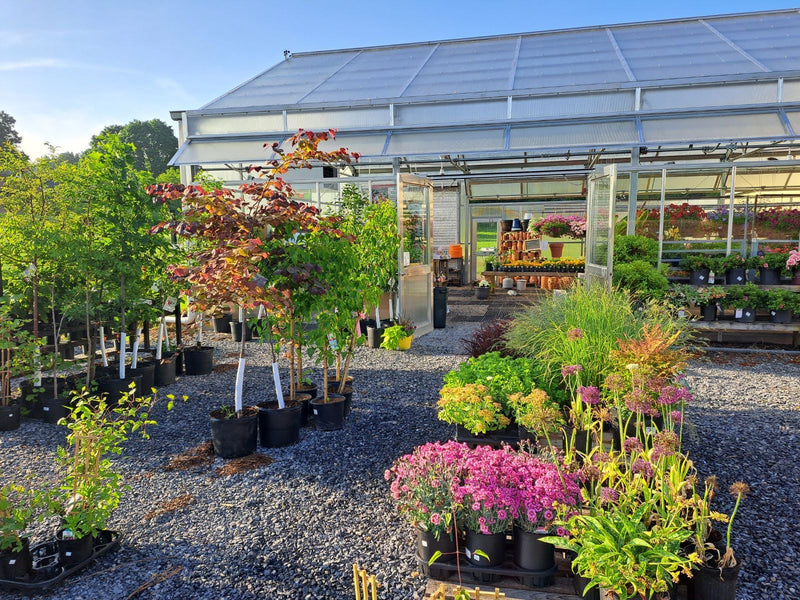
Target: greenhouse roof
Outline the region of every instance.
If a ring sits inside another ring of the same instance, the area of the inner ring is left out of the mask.
[[[338,129],[337,145],[345,145],[372,162],[395,157],[508,153],[624,148],[640,145],[684,145],[692,143],[796,142],[800,135],[800,10],[795,9],[474,38],[295,54],[197,110],[173,113],[182,123],[183,144],[172,162],[179,165],[259,161],[265,158],[263,142],[281,141],[298,129]]]

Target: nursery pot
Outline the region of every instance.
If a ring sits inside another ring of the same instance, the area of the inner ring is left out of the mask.
[[[98,384],[98,392],[101,394],[106,394],[107,403],[112,406],[118,404],[124,392],[130,392],[130,387],[131,383],[135,383],[135,392],[137,396],[142,388],[142,375],[128,375],[124,380],[117,377],[109,377],[101,379]]]
[[[10,404],[6,406],[0,406],[0,431],[10,431],[19,428],[20,424],[20,406],[17,404]]]
[[[690,285],[707,285],[709,279],[710,273],[710,269],[700,269],[698,270],[692,270],[690,273]]]
[[[780,284],[780,274],[779,270],[775,269],[761,267],[759,274],[759,283],[762,285],[776,285]]]
[[[209,346],[203,346],[201,347],[193,346],[184,349],[184,359],[186,375],[206,375],[211,373],[213,369],[213,356],[214,348]]]
[[[713,303],[701,306],[701,313],[703,321],[715,321],[717,318],[717,308],[716,304]]]
[[[252,406],[244,406],[242,412],[242,417],[224,418],[221,409],[210,412],[212,443],[215,454],[223,458],[236,458],[252,454],[256,449],[258,438],[257,433],[259,409]]]
[[[353,388],[350,386],[346,386],[341,394],[345,398],[344,405],[344,416],[348,417],[351,411],[352,401]]]
[[[301,427],[306,427],[309,423],[311,411],[309,402],[317,397],[317,387],[314,385],[310,386],[298,386],[296,394],[296,398],[301,402]],[[284,399],[288,401],[288,395],[284,393]]]
[[[792,281],[792,285],[800,285],[800,270],[798,270],[794,272],[794,273]]]
[[[741,560],[733,567],[721,569],[717,568],[711,568],[701,564],[694,574],[694,588],[695,598],[699,600],[735,600],[738,581],[738,576],[741,565]]]
[[[142,396],[146,396],[152,393],[152,388],[155,387],[155,363],[147,363],[135,368],[129,368],[126,373],[132,376],[141,376],[141,384],[137,386],[137,395]]]
[[[12,549],[4,550],[0,556],[0,575],[2,578],[12,580],[25,578],[30,572],[33,563],[29,545],[29,539],[26,537],[21,538],[22,545],[22,549],[18,551]]]
[[[29,411],[29,418],[43,419],[45,416],[43,409],[43,402],[48,399],[52,399],[53,395],[53,377],[47,377],[42,379],[41,392],[34,391],[34,386],[32,381],[24,381],[21,386],[21,391],[25,402]],[[57,381],[58,383],[59,396],[63,396],[64,392],[73,388],[65,378],[59,377]],[[79,388],[86,384],[81,382]]]
[[[560,258],[562,257],[564,242],[550,242],[548,243],[550,250],[552,258]]]
[[[516,284],[517,290],[521,291],[526,289],[527,285],[527,280],[523,279],[517,279]]]
[[[736,321],[744,323],[751,323],[755,322],[756,318],[756,310],[752,307],[746,307],[742,309],[741,317],[735,317]]]
[[[545,543],[540,541],[545,534],[540,534],[528,532],[517,526],[513,527],[513,551],[514,563],[523,569],[535,571],[544,571],[552,568],[555,564],[555,547],[551,544]]]
[[[455,538],[453,532],[442,532],[437,540],[435,536],[432,532],[423,530],[419,528],[415,528],[417,552],[418,557],[427,563],[437,550],[443,554],[435,561],[448,563],[453,562],[456,550]]]
[[[504,232],[510,232],[513,224],[513,219],[503,219],[505,220],[501,220],[501,231]]]
[[[472,564],[485,567],[502,565],[505,560],[505,552],[506,542],[505,533],[490,534],[486,535],[468,530],[466,534],[465,549],[465,553],[468,561]],[[480,555],[475,553],[477,549],[486,554],[489,558]]]
[[[475,297],[480,300],[485,300],[489,298],[490,292],[490,288],[485,286],[481,287],[480,286],[476,288]]]
[[[68,400],[63,398],[56,400],[50,399],[42,401],[42,412],[44,421],[51,424],[57,424],[62,418],[66,418],[69,415],[70,409]]]
[[[745,268],[734,268],[726,271],[725,276],[727,285],[744,285],[745,281]]]
[[[405,351],[410,349],[414,336],[407,336],[399,339],[398,344],[398,350]]]
[[[220,316],[214,318],[214,329],[215,333],[223,334],[230,333],[230,324],[232,321],[232,313],[227,313]]]
[[[66,540],[62,539],[62,531],[57,532],[57,540],[59,552],[59,561],[60,565],[67,568],[82,563],[91,557],[93,550],[93,539],[91,535],[86,535],[80,538],[71,540]]]
[[[771,318],[771,322],[776,323],[787,323],[791,322],[792,318],[792,311],[784,309],[785,310],[771,310],[770,313]]]
[[[367,328],[367,344],[369,348],[375,349],[379,348],[383,340],[384,329],[368,325]]]
[[[490,262],[486,262],[485,265],[485,271],[493,271],[494,269],[494,263]]]
[[[328,379],[328,389],[329,393],[333,393],[338,394],[338,389],[340,385],[340,380],[332,379]],[[353,383],[354,379],[353,376],[348,375],[345,380],[346,382],[346,387],[353,387]]]
[[[162,387],[174,384],[176,379],[176,360],[175,356],[167,358],[163,358],[160,362],[155,364],[154,373],[154,378],[156,387]]]
[[[249,341],[252,340],[252,333],[250,329],[246,323],[232,322],[229,325],[229,329],[234,342],[242,342],[242,331],[243,325],[245,332],[245,341]]]
[[[258,418],[260,438],[260,446],[267,448],[271,448],[288,446],[298,442],[301,424],[302,406],[299,395],[296,395],[297,400],[293,402],[285,402],[285,408],[280,409],[276,401],[258,404]]]
[[[328,393],[328,403],[322,397],[311,401],[310,404],[313,414],[316,428],[323,431],[331,431],[343,428],[344,417],[345,399],[342,395]]]

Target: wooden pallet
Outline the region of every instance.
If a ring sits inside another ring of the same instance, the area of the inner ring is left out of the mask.
[[[499,598],[506,600],[575,600],[579,598],[573,591],[571,579],[557,577],[554,585],[538,590],[527,590],[507,587],[507,583],[500,582],[496,585],[492,584],[475,584],[464,579],[464,587],[477,587],[480,591],[481,600],[492,600],[495,596],[495,590]],[[429,600],[441,599],[440,587],[444,585],[447,600],[451,600],[458,585],[457,583],[429,580],[426,589],[424,599]]]

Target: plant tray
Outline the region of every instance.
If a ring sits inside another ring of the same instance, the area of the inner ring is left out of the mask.
[[[557,565],[543,571],[532,571],[523,569],[514,565],[509,551],[503,565],[492,567],[483,567],[474,565],[468,562],[464,553],[459,552],[459,560],[461,565],[460,569],[462,577],[470,578],[476,582],[484,584],[492,584],[511,579],[520,587],[528,589],[547,587],[553,584],[554,576],[558,569]],[[417,554],[416,558],[423,573],[430,578],[440,580],[446,580],[459,572],[456,563],[434,562],[431,566]]]
[[[55,540],[41,543],[32,547],[33,565],[31,573],[26,579],[14,580],[8,580],[0,578],[0,589],[7,591],[19,592],[30,595],[37,594],[54,587],[66,578],[79,572],[97,559],[119,548],[121,535],[116,532],[108,530],[103,530],[94,538],[93,553],[89,558],[81,563],[68,568],[61,566],[59,562],[58,544]]]

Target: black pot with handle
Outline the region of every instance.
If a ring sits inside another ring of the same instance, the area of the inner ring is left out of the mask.
[[[237,458],[251,454],[256,450],[258,438],[258,408],[250,406],[244,406],[240,417],[233,416],[229,418],[222,409],[210,412],[212,439],[212,444],[216,455],[225,458]]]
[[[190,376],[201,375],[206,375],[211,373],[213,369],[213,358],[214,348],[209,346],[192,346],[184,349],[184,362],[186,375]]]
[[[342,429],[344,424],[345,397],[341,395],[329,393],[327,403],[324,398],[318,398],[310,402],[316,429],[323,431],[330,431]]]

